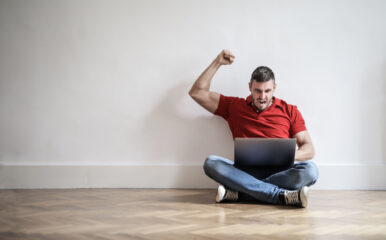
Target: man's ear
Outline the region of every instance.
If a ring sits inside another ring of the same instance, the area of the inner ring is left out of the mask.
[[[249,89],[252,93],[252,85],[250,81],[249,84]]]

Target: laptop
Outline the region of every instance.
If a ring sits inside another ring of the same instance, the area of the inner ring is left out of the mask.
[[[266,177],[276,172],[279,172],[290,168],[294,163],[294,159],[296,148],[296,138],[235,138],[235,167],[247,172],[258,178]]]

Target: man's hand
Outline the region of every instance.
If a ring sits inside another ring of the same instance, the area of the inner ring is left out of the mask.
[[[221,65],[227,65],[232,64],[235,58],[235,57],[229,50],[225,50],[225,48],[217,57],[215,60],[215,62]]]

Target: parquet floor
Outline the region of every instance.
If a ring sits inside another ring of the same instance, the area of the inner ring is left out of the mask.
[[[166,239],[326,239],[386,239],[386,191],[323,191],[311,190],[309,207],[305,209],[260,204],[240,203],[214,204],[216,190],[139,189],[75,189],[61,190],[0,190],[0,239],[35,239],[39,240],[50,239]]]

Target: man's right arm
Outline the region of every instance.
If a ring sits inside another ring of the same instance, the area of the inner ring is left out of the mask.
[[[213,113],[217,110],[220,98],[220,94],[218,93],[209,91],[210,87],[211,81],[213,77],[221,65],[228,65],[233,63],[235,56],[228,50],[223,50],[216,58],[199,77],[195,82],[189,92],[189,94],[196,102],[209,111]]]

